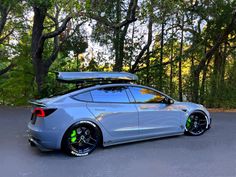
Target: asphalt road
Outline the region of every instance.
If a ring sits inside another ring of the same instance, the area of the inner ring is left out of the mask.
[[[88,156],[80,158],[68,157],[59,151],[49,152],[41,152],[36,148],[30,147],[27,141],[27,123],[30,118],[30,110],[25,108],[12,108],[0,107],[0,177],[17,177],[21,176],[26,177],[30,176],[35,177],[121,177],[212,177],[236,177],[236,113],[212,113],[213,121],[212,128],[202,136],[197,137],[181,136],[128,144],[98,149]]]

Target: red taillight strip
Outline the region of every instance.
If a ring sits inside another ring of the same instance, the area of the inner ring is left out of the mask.
[[[35,113],[37,117],[45,117],[45,111],[41,108],[35,108],[33,112],[34,113]]]

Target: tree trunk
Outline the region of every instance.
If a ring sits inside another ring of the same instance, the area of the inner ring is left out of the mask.
[[[120,36],[121,38],[121,30],[120,28],[116,28],[115,31],[114,50],[115,48],[115,65],[113,69],[115,71],[121,71],[122,69],[123,62],[123,58],[121,58],[122,52],[124,52],[119,49],[121,49]],[[116,5],[116,23],[119,24],[121,20],[121,9],[120,0],[117,0]]]
[[[210,61],[210,59],[208,59],[207,63],[204,68],[203,70],[202,79],[201,87],[200,92],[200,103],[202,103],[203,104],[205,100],[205,91],[206,79],[207,71]]]
[[[169,88],[170,92],[169,93],[171,97],[173,94],[173,62],[172,64],[173,60],[173,41],[171,44],[170,59],[170,75]]]
[[[165,26],[164,17],[162,17],[161,32],[161,38],[160,45],[161,45],[160,52],[160,60],[159,75],[159,90],[162,91],[163,87],[163,64],[162,66],[163,62],[163,55],[164,51],[163,53],[164,45],[164,34]]]
[[[56,28],[54,31],[43,34],[44,26],[43,26],[46,16],[47,12],[47,8],[43,6],[39,7],[37,6],[33,6],[34,13],[33,26],[32,34],[31,51],[32,58],[35,74],[37,86],[38,93],[39,97],[43,96],[43,87],[44,79],[47,75],[50,67],[57,57],[57,55],[60,49],[61,45],[59,45],[59,40],[58,35],[60,35],[66,28],[68,23],[72,17],[73,16],[69,15],[63,20],[61,26],[57,26],[57,19],[56,20],[55,24]],[[48,58],[43,58],[44,46],[45,40],[49,39],[51,38],[55,39],[54,40],[53,50]],[[58,17],[58,11],[56,14],[56,18],[59,18]]]
[[[199,72],[195,70],[194,69],[193,76],[193,101],[197,103],[198,103],[199,99],[199,80],[200,72]]]
[[[121,5],[120,0],[117,0],[116,9],[116,25],[111,24],[110,26],[114,29],[115,40],[113,40],[113,44],[115,51],[115,64],[113,68],[113,71],[121,71],[123,66],[124,56],[124,50],[125,38],[127,34],[127,31],[129,26],[132,22],[136,21],[135,14],[138,0],[131,0],[129,4],[129,7],[127,12],[126,19],[125,21],[121,22]]]
[[[170,76],[169,87],[169,91],[170,89],[169,93],[172,98],[173,95],[173,65],[172,61],[173,63],[174,48],[174,41],[175,40],[171,39],[171,43],[170,58]],[[173,26],[174,22],[173,21],[173,17],[172,19],[172,37],[174,34],[174,30]]]
[[[183,37],[184,33],[183,34],[184,30],[183,32],[184,24],[184,15],[182,18],[181,33],[181,37],[180,50],[179,57],[180,57],[178,69],[179,73],[179,85],[178,83],[179,87],[179,101],[183,101],[182,85],[182,64],[183,48],[183,39],[184,35]]]
[[[150,81],[150,67],[149,69],[150,65],[150,51],[148,47],[147,51],[146,62],[147,69],[146,67],[146,85],[148,85],[149,87]]]
[[[215,54],[214,61],[213,69],[213,73],[211,79],[211,99],[214,100],[218,100],[218,102],[213,102],[211,106],[219,107],[220,105],[220,99],[224,96],[224,92],[222,92],[224,89],[224,80],[225,70],[226,56],[226,52],[227,48],[225,43],[224,50],[224,51],[221,50],[221,46],[219,49]]]
[[[32,36],[32,43],[31,48],[33,64],[34,69],[35,73],[36,80],[38,93],[40,97],[42,95],[43,85],[43,80],[45,76],[46,73],[45,72],[42,60],[43,49],[43,45],[44,41],[42,40],[43,32],[43,25],[46,15],[47,9],[42,7],[42,8],[37,7],[33,7],[34,11],[33,27]]]

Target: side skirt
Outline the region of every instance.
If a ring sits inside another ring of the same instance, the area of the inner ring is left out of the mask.
[[[122,141],[114,142],[110,141],[106,142],[103,143],[104,148],[105,147],[121,144],[123,144],[135,142],[148,140],[157,139],[166,137],[177,136],[185,134],[183,133],[185,132],[180,132],[178,133],[174,133],[159,135],[153,136],[143,137],[131,140]]]

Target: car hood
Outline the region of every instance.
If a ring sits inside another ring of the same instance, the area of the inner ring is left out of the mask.
[[[171,105],[171,108],[174,109],[178,109],[182,110],[187,113],[190,114],[195,111],[200,111],[204,112],[207,116],[210,116],[208,111],[207,110],[203,105],[190,102],[183,102],[175,101],[174,104]]]
[[[200,110],[205,107],[203,105],[190,102],[183,102],[175,101],[175,103],[173,105],[175,108],[186,109],[189,111],[193,109],[200,109]]]

